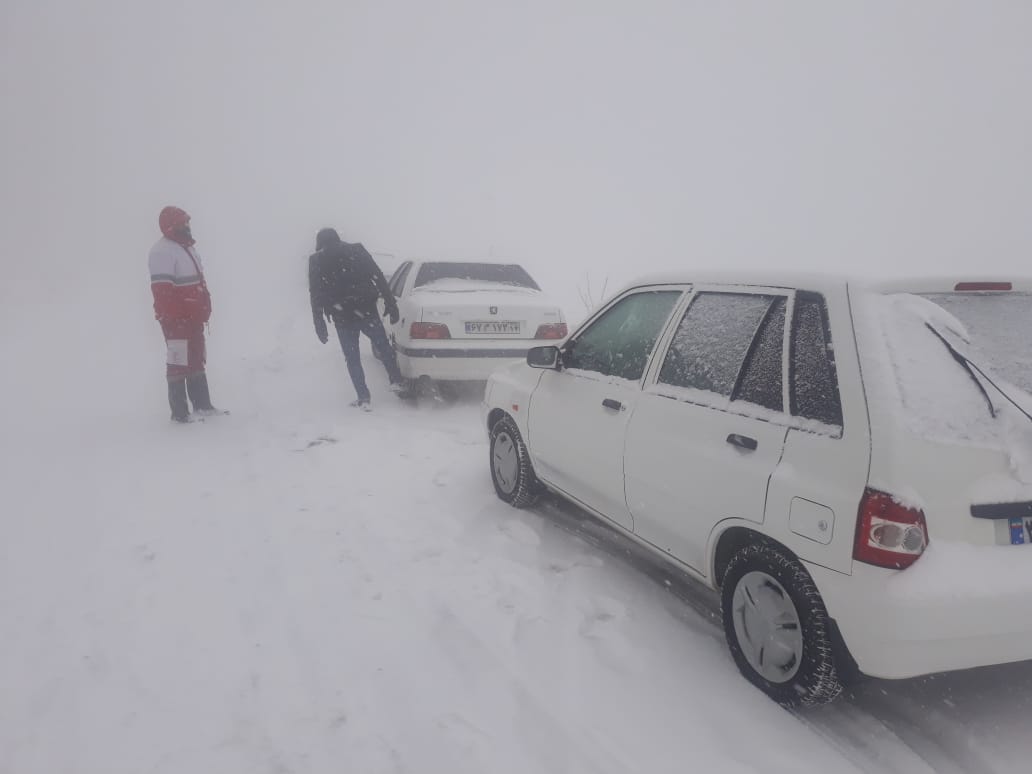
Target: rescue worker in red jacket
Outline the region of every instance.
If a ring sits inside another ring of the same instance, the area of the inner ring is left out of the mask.
[[[205,368],[206,355],[204,331],[212,310],[211,299],[190,227],[190,216],[179,207],[164,207],[159,216],[159,227],[163,235],[150,250],[149,265],[155,315],[161,326],[167,346],[167,367],[168,397],[173,421],[183,423],[191,421],[188,398],[196,413],[203,415],[217,413],[211,402]]]

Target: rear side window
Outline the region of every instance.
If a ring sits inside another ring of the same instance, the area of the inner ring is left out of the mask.
[[[827,309],[823,296],[814,293],[800,292],[796,298],[792,327],[792,341],[790,357],[791,411],[793,415],[822,422],[832,425],[842,426],[842,412]]]
[[[563,361],[567,367],[633,380],[640,379],[660,333],[681,293],[677,291],[644,291],[625,297],[607,310],[564,348]]]
[[[390,290],[395,297],[399,297],[404,287],[405,281],[411,268],[412,264],[409,262],[404,264],[395,272],[390,281]]]
[[[522,267],[516,264],[461,263],[455,262],[428,262],[421,265],[416,276],[415,287],[419,287],[444,280],[451,280],[496,283],[539,290],[538,285]]]
[[[731,397],[744,362],[760,326],[766,318],[775,297],[766,295],[703,292],[696,295],[678,327],[659,375],[659,383],[713,392],[726,397]]]

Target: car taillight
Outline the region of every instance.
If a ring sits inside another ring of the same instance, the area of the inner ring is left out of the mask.
[[[903,569],[913,564],[922,554],[929,542],[926,520],[922,510],[904,506],[887,493],[868,488],[864,492],[859,508],[853,556],[855,560],[890,569]]]
[[[538,327],[535,335],[535,339],[561,339],[566,337],[568,332],[566,323],[557,323],[555,324],[543,324]]]
[[[958,292],[970,291],[1012,291],[1012,282],[960,282],[955,285],[954,290]]]
[[[417,322],[412,322],[410,329],[410,338],[415,339],[447,339],[451,338],[447,325],[439,323]]]

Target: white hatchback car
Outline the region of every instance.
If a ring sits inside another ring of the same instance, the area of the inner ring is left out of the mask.
[[[713,588],[719,589],[726,637],[735,662],[748,679],[781,704],[819,704],[838,696],[844,681],[860,673],[887,679],[1032,659],[1032,617],[1025,608],[1032,593],[1032,283],[921,281],[878,284],[823,277],[716,278],[665,277],[631,286],[593,315],[561,346],[531,348],[526,362],[500,370],[489,381],[485,397],[491,473],[498,496],[517,507],[530,504],[543,486],[578,504]]]
[[[529,347],[546,340],[562,340],[568,333],[562,310],[543,293],[528,273],[520,265],[478,262],[430,261],[409,261],[400,265],[391,278],[390,287],[398,302],[400,319],[390,332],[402,374],[409,379],[428,378],[436,382],[486,380],[494,369],[509,362],[523,362]]]

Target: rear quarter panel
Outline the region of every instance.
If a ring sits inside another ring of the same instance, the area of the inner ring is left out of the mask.
[[[841,431],[831,427],[791,428],[787,434],[782,458],[770,480],[765,511],[764,530],[804,561],[846,574],[852,570],[852,553],[858,507],[868,479],[871,456],[870,426],[847,285],[843,282],[823,287],[801,288],[822,293],[826,301],[843,418]],[[812,514],[820,514],[827,527],[819,541],[800,526],[801,517],[810,518]],[[719,525],[712,543],[728,525]]]
[[[857,299],[857,337],[870,410],[872,455],[868,485],[892,495],[906,505],[921,509],[925,514],[931,543],[940,540],[990,546],[997,542],[998,525],[991,521],[972,518],[970,505],[996,502],[1032,500],[1032,484],[1023,483],[1017,473],[1020,466],[1003,447],[953,440],[910,416],[906,408],[886,337],[890,335],[883,327],[871,305],[871,293]],[[966,377],[957,365],[956,379],[967,388]],[[937,391],[956,389],[958,384],[937,384]],[[981,399],[973,392],[971,398],[981,412]],[[944,349],[941,358],[948,360],[949,356]],[[992,421],[986,412],[986,422]]]

